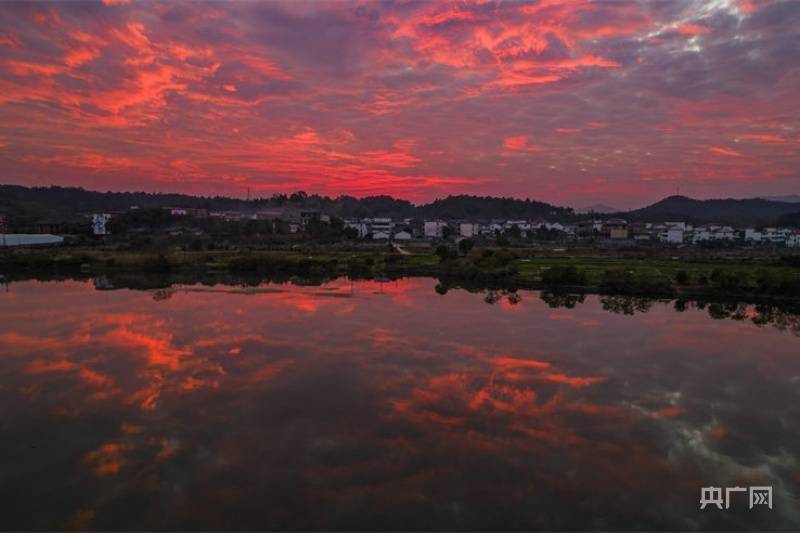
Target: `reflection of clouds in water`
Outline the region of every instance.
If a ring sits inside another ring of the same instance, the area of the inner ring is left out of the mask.
[[[0,390],[0,398],[16,408],[7,421],[12,440],[43,432],[69,436],[60,455],[76,460],[58,463],[38,451],[11,447],[8,459],[20,465],[40,464],[61,503],[50,502],[47,528],[76,522],[98,528],[132,527],[374,528],[547,528],[764,526],[758,515],[724,518],[695,511],[700,486],[745,479],[776,485],[775,523],[799,523],[791,498],[797,491],[796,381],[800,370],[792,337],[745,322],[711,321],[703,310],[675,313],[668,305],[651,303],[646,314],[625,315],[626,302],[614,304],[621,313],[607,313],[596,297],[563,300],[573,309],[555,312],[533,295],[524,294],[512,313],[483,304],[483,295],[452,291],[442,298],[428,281],[353,284],[341,281],[322,287],[288,287],[259,294],[230,294],[200,290],[177,291],[168,299],[154,302],[148,293],[121,291],[97,293],[82,285],[15,284],[22,315],[42,318],[34,327],[0,302],[0,367],[12,387]],[[85,497],[66,497],[57,482],[74,478]],[[119,510],[122,497],[141,503],[136,520]],[[26,467],[7,477],[19,485]],[[25,526],[23,500],[17,523]],[[32,427],[21,413],[35,413]]]

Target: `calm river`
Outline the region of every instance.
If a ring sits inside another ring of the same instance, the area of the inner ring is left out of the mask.
[[[318,286],[264,285],[255,288],[182,286],[170,291],[102,290],[87,282],[17,282],[0,292],[0,529],[699,529],[800,529],[800,317],[764,307],[685,304],[587,296],[582,302],[521,291],[515,294],[435,290],[436,280],[419,278],[379,283],[338,280]],[[730,508],[700,507],[701,487],[772,487],[773,507],[749,505],[748,492],[731,491]]]

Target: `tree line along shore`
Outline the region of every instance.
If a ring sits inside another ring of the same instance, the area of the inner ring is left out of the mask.
[[[429,276],[447,279],[456,285],[469,285],[663,297],[724,297],[755,301],[764,299],[800,300],[800,255],[745,251],[688,251],[676,256],[667,253],[607,251],[587,249],[544,249],[485,247],[463,240],[460,245],[444,244],[438,246],[404,247],[389,244],[353,246],[320,245],[271,249],[246,248],[217,251],[172,250],[130,251],[98,247],[22,248],[0,250],[0,274],[7,280],[37,276],[78,274],[89,275],[120,274],[190,274],[199,275],[228,273],[254,276],[283,275],[365,278]]]

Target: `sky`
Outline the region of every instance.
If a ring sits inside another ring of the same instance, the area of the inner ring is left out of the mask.
[[[602,202],[620,208],[638,207],[675,193],[701,198],[744,197],[800,193],[800,1],[745,0],[457,2],[258,1],[216,2],[106,2],[0,2],[0,182],[28,185],[72,185],[99,190],[133,190],[210,194],[267,196],[301,190],[333,196],[387,194],[421,203],[454,193],[525,197],[576,207]]]

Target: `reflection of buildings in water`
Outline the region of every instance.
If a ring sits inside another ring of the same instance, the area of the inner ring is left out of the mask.
[[[175,292],[175,290],[171,288],[169,289],[161,289],[154,291],[152,297],[154,301],[162,301],[167,300],[171,298]]]
[[[93,283],[96,290],[110,290],[115,289],[113,285],[105,275],[100,275],[102,276],[97,276],[93,278]]]

